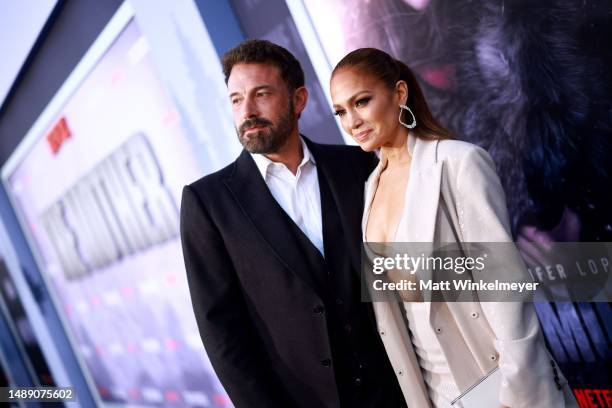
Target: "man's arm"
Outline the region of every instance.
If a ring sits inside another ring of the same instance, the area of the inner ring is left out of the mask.
[[[183,190],[181,209],[181,237],[189,287],[194,311],[200,334],[211,363],[234,404],[238,408],[280,407],[285,408],[292,406],[263,352],[261,341],[254,331],[234,268],[222,238],[202,203],[190,187],[186,186]]]

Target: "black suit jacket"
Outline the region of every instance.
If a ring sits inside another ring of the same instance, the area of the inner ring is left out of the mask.
[[[191,298],[199,330],[211,363],[235,405],[240,408],[339,407],[338,392],[333,371],[327,366],[331,353],[325,313],[321,312],[322,300],[318,282],[306,265],[290,219],[271,194],[251,156],[244,150],[236,161],[220,171],[205,177],[184,188],[181,209],[181,238]],[[355,271],[360,271],[360,223],[362,214],[364,182],[376,164],[376,158],[357,147],[320,145],[305,139],[315,159],[320,179],[325,176],[339,213],[344,234],[335,239],[346,239]]]

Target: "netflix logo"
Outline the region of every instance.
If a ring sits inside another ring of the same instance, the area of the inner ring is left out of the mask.
[[[70,129],[68,127],[65,117],[62,117],[54,126],[48,134],[47,133],[46,139],[54,155],[58,152],[60,148],[64,141],[68,139],[71,135]]]
[[[612,407],[612,390],[608,389],[573,389],[574,394],[578,402],[580,408],[607,408]]]

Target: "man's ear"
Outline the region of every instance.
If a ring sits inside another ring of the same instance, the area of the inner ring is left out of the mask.
[[[293,97],[294,109],[296,116],[300,116],[302,112],[305,108],[308,98],[308,91],[304,86],[297,88],[294,92]]]

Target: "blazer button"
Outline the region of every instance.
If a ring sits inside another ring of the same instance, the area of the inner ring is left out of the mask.
[[[435,330],[437,334],[441,334],[442,333],[442,329],[441,327],[437,327]]]
[[[472,312],[471,315],[472,319],[473,317],[474,319],[479,317],[479,314],[476,312]]]
[[[323,306],[319,305],[318,305],[313,308],[313,312],[316,314],[321,314],[325,311],[324,310]]]
[[[492,361],[496,361],[497,360],[497,356],[495,355],[491,355],[490,358]]]
[[[356,377],[354,380],[354,384],[357,386],[360,386],[362,382],[361,378],[360,377]]]
[[[332,362],[331,361],[330,359],[325,359],[321,360],[321,365],[325,367],[330,367]]]

